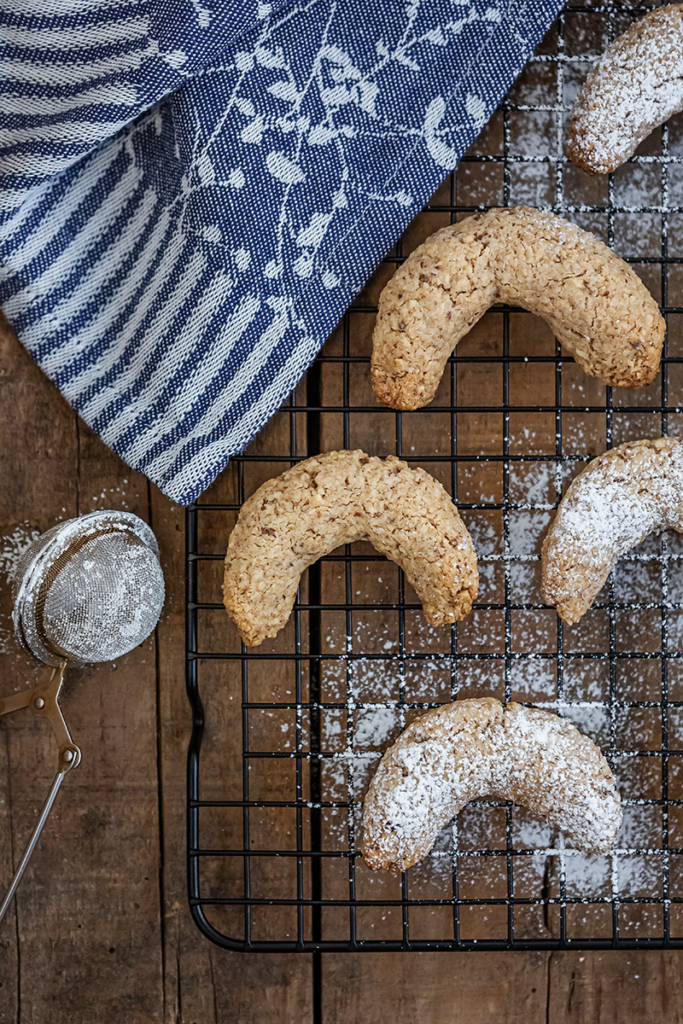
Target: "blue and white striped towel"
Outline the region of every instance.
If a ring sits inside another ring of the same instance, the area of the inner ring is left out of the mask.
[[[0,305],[34,358],[91,427],[131,466],[142,471],[181,505],[192,502],[283,402],[368,276],[480,130],[561,7],[564,0],[175,0],[0,0]]]

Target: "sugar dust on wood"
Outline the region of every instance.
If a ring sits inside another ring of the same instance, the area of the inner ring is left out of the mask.
[[[22,556],[32,543],[39,535],[39,531],[31,526],[28,522],[17,525],[11,532],[0,536],[0,573],[4,578],[4,582],[7,587],[11,586],[17,566]],[[19,655],[18,645],[14,637],[14,631],[9,612],[2,612],[0,616],[0,654],[12,654]]]

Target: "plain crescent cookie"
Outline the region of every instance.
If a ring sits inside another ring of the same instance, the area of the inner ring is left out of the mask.
[[[609,46],[586,80],[573,107],[568,134],[568,154],[573,163],[592,175],[611,172],[633,155],[639,144],[658,126],[683,109],[683,5],[669,5],[650,12],[640,21],[635,23]]]
[[[340,545],[367,539],[377,550],[400,565],[421,600],[426,618],[433,625],[452,623],[468,614],[478,589],[477,559],[472,541],[450,497],[439,482],[421,468],[412,468],[394,456],[383,460],[358,451],[332,451],[305,461],[263,484],[244,504],[230,538],[225,562],[224,603],[247,645],[257,646],[267,637],[274,637],[287,622],[295,600],[301,574],[311,564]]]
[[[504,706],[493,697],[458,701],[426,713],[410,725],[384,755],[369,788],[363,809],[363,857],[370,868],[403,871],[426,856],[441,830],[472,799],[483,797],[512,801],[529,809],[534,815],[562,831],[580,851],[604,854],[613,846],[622,818],[620,801],[610,767],[596,745],[569,722],[547,711],[531,709],[514,703]]]
[[[573,481],[562,499],[544,542],[542,553],[542,579],[543,597],[547,604],[555,606],[561,618],[569,624],[575,624],[590,607],[619,558],[650,534],[669,528],[683,532],[683,441],[672,437],[627,442],[595,458]]]
[[[478,214],[438,231],[417,248],[397,271],[381,293],[373,339],[372,384],[379,401],[395,409],[416,409],[432,401],[452,350],[493,303],[502,302],[520,306],[542,317],[562,344],[586,372],[612,386],[635,387],[649,384],[657,373],[666,325],[652,296],[634,271],[593,235],[550,213],[522,207]]]

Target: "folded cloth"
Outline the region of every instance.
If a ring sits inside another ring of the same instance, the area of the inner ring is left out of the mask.
[[[3,55],[0,105],[0,306],[35,359],[88,424],[131,466],[147,474],[168,496],[184,505],[193,502],[284,401],[369,275],[479,132],[565,0],[290,0],[269,4],[238,0],[3,0],[12,11],[0,14],[0,51]]]

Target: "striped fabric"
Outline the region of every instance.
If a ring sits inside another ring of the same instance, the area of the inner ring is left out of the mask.
[[[283,402],[370,273],[479,131],[556,14],[563,0],[284,0],[268,4],[237,0],[0,0],[0,305],[29,351],[84,419],[123,459],[181,504],[192,503]]]

